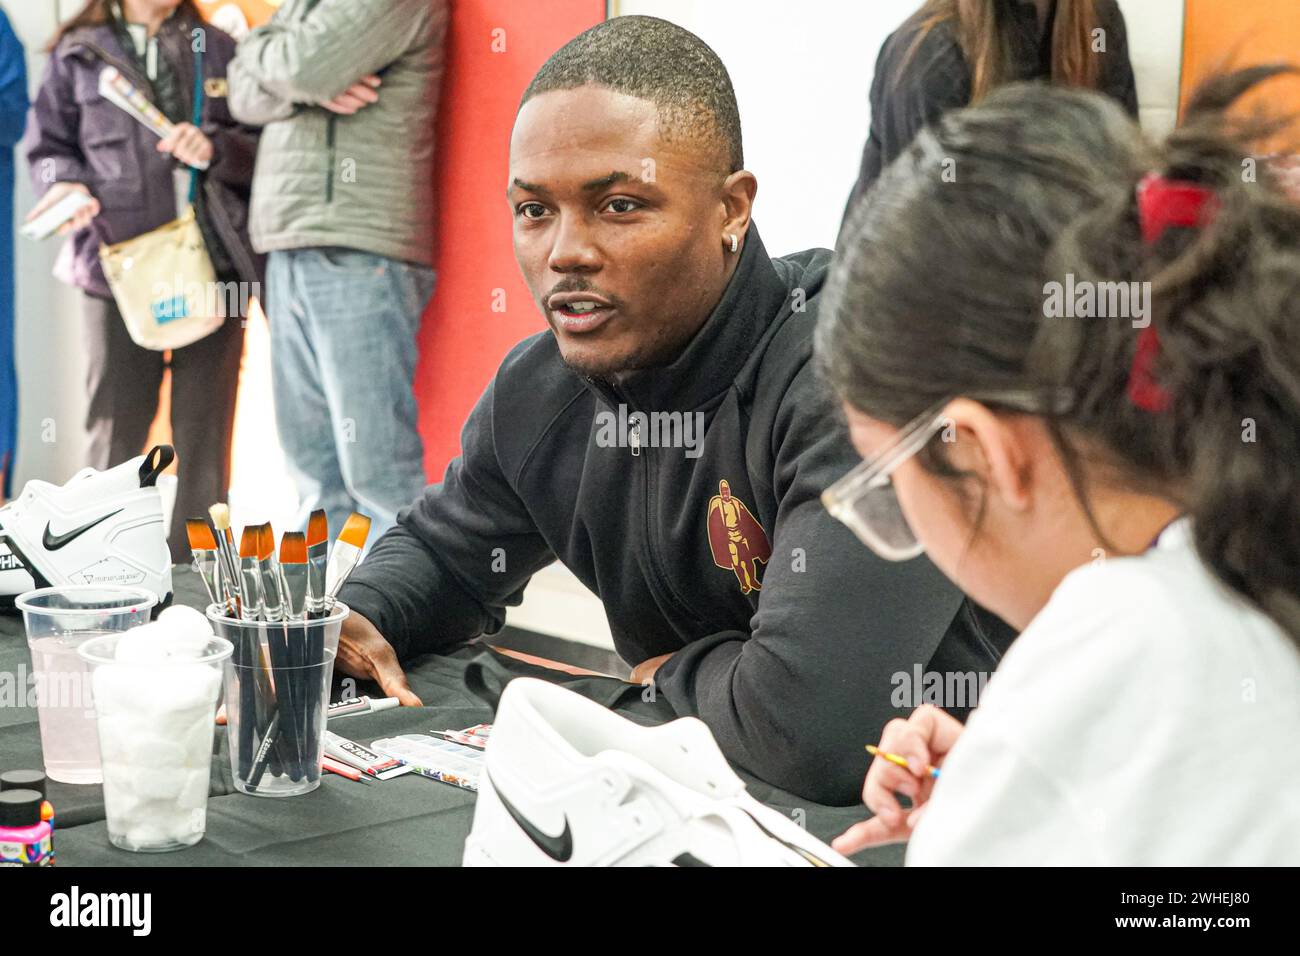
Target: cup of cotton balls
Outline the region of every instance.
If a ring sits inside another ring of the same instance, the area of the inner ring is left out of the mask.
[[[109,839],[116,847],[135,852],[166,852],[199,843],[204,835],[216,712],[225,662],[234,650],[230,642],[214,635],[205,615],[191,608],[175,605],[162,611],[155,621],[83,642],[78,651],[90,670],[103,770],[103,793]]]

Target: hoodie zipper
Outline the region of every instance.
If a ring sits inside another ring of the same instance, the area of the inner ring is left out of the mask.
[[[326,190],[326,202],[332,204],[334,188],[335,164],[335,115],[331,112],[327,120],[326,140],[328,163]]]
[[[651,572],[646,579],[651,591],[660,602],[673,609],[685,619],[701,623],[705,623],[674,590],[660,560],[656,546],[652,523],[651,492],[652,470],[648,455],[642,455],[640,424],[638,420],[632,424],[629,440],[632,457],[642,459],[641,478],[643,485],[642,515],[643,533]],[[626,395],[616,387],[611,386],[612,392],[632,411],[636,411],[635,407]]]

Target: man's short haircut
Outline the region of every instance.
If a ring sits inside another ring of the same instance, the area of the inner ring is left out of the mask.
[[[695,34],[666,20],[647,16],[621,16],[599,23],[568,42],[545,62],[525,91],[520,106],[541,93],[593,85],[654,102],[658,107],[661,135],[672,141],[680,135],[705,141],[732,173],[744,167],[740,120],[734,90],[727,70],[715,52]]]

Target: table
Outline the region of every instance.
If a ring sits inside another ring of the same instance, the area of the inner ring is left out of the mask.
[[[135,854],[115,848],[108,842],[100,787],[50,783],[48,796],[57,811],[55,843],[59,866],[333,866],[458,865],[471,824],[475,794],[413,775],[365,785],[326,773],[318,791],[299,797],[276,799],[251,797],[234,791],[223,727],[215,731],[206,837],[195,847],[169,854]],[[516,676],[534,676],[560,683],[647,726],[675,717],[666,700],[643,700],[643,688],[615,678],[557,669],[530,655],[506,656],[480,642],[444,655],[429,655],[407,664],[411,688],[430,706],[400,709],[337,720],[330,727],[363,744],[393,734],[466,727],[493,719],[495,702],[506,682]],[[0,770],[42,768],[36,708],[27,704],[31,663],[20,616],[0,616]],[[800,820],[812,833],[827,840],[864,816],[862,807],[837,808],[820,806],[760,782],[741,771],[754,797]],[[200,608],[206,601],[201,581],[191,569],[179,566],[173,571],[177,602]],[[854,859],[864,865],[901,865],[903,849],[897,846],[867,851]],[[378,694],[377,687],[360,681],[356,692]],[[336,698],[342,676],[335,674]]]

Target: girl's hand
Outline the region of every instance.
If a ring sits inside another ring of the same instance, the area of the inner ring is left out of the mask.
[[[90,198],[90,203],[82,207],[66,222],[58,228],[57,234],[63,236],[86,227],[101,210],[98,200],[93,197],[85,184],[73,182],[56,182],[50,188],[27,215],[24,221],[29,223],[71,193],[78,192]]]
[[[194,167],[205,167],[211,162],[213,155],[213,143],[201,130],[189,123],[180,123],[175,126],[170,134],[159,141],[156,148],[159,152],[171,154],[182,163]]]
[[[907,720],[895,719],[886,724],[878,749],[905,757],[909,765],[906,769],[877,756],[870,765],[863,789],[863,801],[876,816],[850,828],[832,842],[833,848],[842,854],[850,855],[870,846],[907,841],[923,813],[935,782],[926,767],[939,767],[963,730],[963,724],[933,705],[922,705]],[[910,799],[913,808],[904,811],[895,793],[902,793]]]

